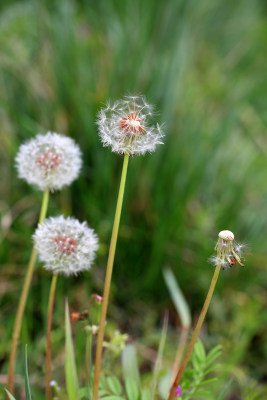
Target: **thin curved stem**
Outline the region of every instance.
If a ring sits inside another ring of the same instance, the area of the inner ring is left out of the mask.
[[[182,356],[185,348],[189,332],[190,328],[189,326],[182,326],[179,342],[176,355],[175,358],[174,364],[172,370],[172,378],[174,381],[174,377],[175,378],[181,363]]]
[[[98,400],[98,393],[102,360],[102,353],[104,336],[106,316],[107,312],[109,297],[112,275],[115,253],[120,219],[123,200],[126,179],[129,155],[125,153],[124,158],[122,172],[120,185],[116,209],[111,239],[105,279],[103,298],[101,312],[99,328],[96,351],[95,364],[94,378],[93,389],[93,400]]]
[[[186,367],[189,360],[203,323],[210,304],[211,300],[218,278],[221,267],[219,264],[215,269],[213,277],[210,286],[205,302],[202,309],[196,326],[184,356],[178,372],[172,386],[168,400],[174,400],[177,387],[179,384]]]
[[[19,302],[16,316],[12,335],[11,348],[9,360],[8,377],[8,389],[11,394],[14,394],[14,378],[16,358],[17,349],[18,343],[21,327],[23,317],[26,303],[31,282],[37,255],[36,249],[32,248],[32,250],[26,274],[20,298]],[[45,218],[47,212],[49,197],[49,190],[46,190],[43,195],[41,210],[40,212],[39,223],[42,223]]]
[[[51,363],[51,337],[52,323],[53,311],[55,295],[57,280],[58,275],[54,274],[52,278],[51,284],[48,304],[47,319],[47,325],[46,346],[46,396],[47,400],[52,400],[52,391],[51,386],[52,372]]]

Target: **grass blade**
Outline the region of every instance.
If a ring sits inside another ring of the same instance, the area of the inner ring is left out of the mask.
[[[226,384],[225,386],[219,395],[216,400],[221,400],[225,399],[225,396],[229,389],[233,381],[233,378],[231,378]]]
[[[170,294],[178,314],[179,315],[181,320],[182,326],[189,328],[191,325],[191,316],[189,308],[187,303],[180,288],[174,275],[171,269],[167,268],[163,270],[163,275]]]
[[[122,355],[122,365],[124,380],[129,379],[130,379],[134,380],[137,385],[140,386],[140,378],[137,360],[135,346],[132,344],[127,344],[123,350]]]
[[[168,321],[168,314],[169,313],[165,312],[162,330],[160,342],[157,357],[155,364],[153,375],[152,385],[151,394],[151,400],[154,400],[160,371],[163,357],[163,353],[167,335]]]
[[[26,400],[31,400],[30,386],[29,383],[28,369],[27,358],[27,344],[25,347],[25,386]]]
[[[69,313],[69,307],[66,299],[65,310],[65,336],[66,334],[65,343],[66,358],[65,365],[65,375],[67,391],[68,396],[69,400],[78,400],[80,399],[79,395],[79,391],[77,374],[75,362],[74,352],[72,340],[71,327]]]
[[[5,390],[10,400],[16,400],[14,396],[6,389]]]

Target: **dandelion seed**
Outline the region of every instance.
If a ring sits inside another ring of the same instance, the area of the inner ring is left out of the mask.
[[[97,236],[92,229],[91,230],[85,222],[81,223],[77,220],[69,217],[65,219],[62,215],[58,217],[51,217],[47,219],[40,225],[38,227],[33,236],[35,247],[39,255],[41,261],[45,262],[44,267],[45,269],[54,273],[61,273],[67,276],[71,275],[75,275],[84,270],[89,270],[94,259],[96,251],[98,247],[98,240]]]
[[[144,154],[147,152],[153,152],[158,144],[162,144],[163,133],[161,127],[153,122],[153,110],[152,106],[148,104],[143,96],[125,96],[123,100],[118,101],[113,104],[107,103],[106,107],[100,111],[97,122],[101,139],[104,146],[111,146],[113,152],[132,155],[137,154]]]
[[[242,244],[238,244],[235,240],[234,234],[228,230],[223,230],[218,234],[219,238],[216,245],[215,250],[218,254],[209,258],[209,260],[213,265],[217,266],[221,266],[223,270],[228,267],[232,267],[237,264],[244,266],[243,261],[242,253],[242,249],[246,246]]]
[[[81,152],[79,148],[72,139],[55,133],[48,132],[46,135],[38,135],[21,146],[16,157],[16,166],[18,170],[19,177],[25,179],[28,183],[36,185],[40,190],[44,191],[48,189],[51,191],[58,190],[67,185],[77,178],[82,165],[81,156]]]

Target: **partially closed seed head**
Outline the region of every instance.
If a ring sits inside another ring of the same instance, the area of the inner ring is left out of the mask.
[[[243,262],[244,258],[242,255],[242,250],[245,245],[239,244],[235,241],[234,233],[228,230],[224,230],[219,232],[218,236],[219,238],[215,248],[216,254],[208,259],[212,264],[216,266],[221,266],[223,270],[228,267],[232,267],[237,264],[244,266]]]

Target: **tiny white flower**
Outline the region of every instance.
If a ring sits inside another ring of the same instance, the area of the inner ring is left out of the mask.
[[[44,264],[45,269],[54,273],[61,273],[67,276],[71,275],[75,275],[82,271],[89,270],[94,259],[96,250],[98,249],[98,240],[97,236],[92,229],[89,228],[86,222],[81,223],[76,219],[69,217],[65,219],[62,215],[58,217],[51,217],[47,219],[41,224],[40,223],[33,236],[34,244],[40,259]]]
[[[158,144],[162,144],[163,132],[159,124],[155,124],[153,120],[153,107],[147,103],[144,96],[125,96],[124,99],[117,101],[112,106],[109,102],[106,107],[99,112],[97,122],[101,139],[104,146],[111,146],[112,151],[121,154],[127,154],[131,155],[138,154],[144,154],[147,152],[153,152]]]
[[[218,235],[219,238],[216,245],[215,250],[218,254],[209,258],[209,260],[212,264],[216,266],[221,266],[223,270],[228,267],[232,267],[234,265],[238,263],[242,266],[245,266],[241,260],[243,259],[242,254],[242,250],[245,246],[242,244],[238,244],[234,239],[234,235],[231,231],[227,230],[222,230]]]
[[[20,146],[16,159],[16,165],[19,175],[19,177],[24,179],[31,184],[37,185],[39,189],[43,191],[47,189],[51,191],[58,190],[65,186],[70,184],[77,178],[81,168],[82,163],[81,156],[81,152],[78,146],[71,138],[54,133],[49,132],[44,135],[39,134],[33,139]]]

